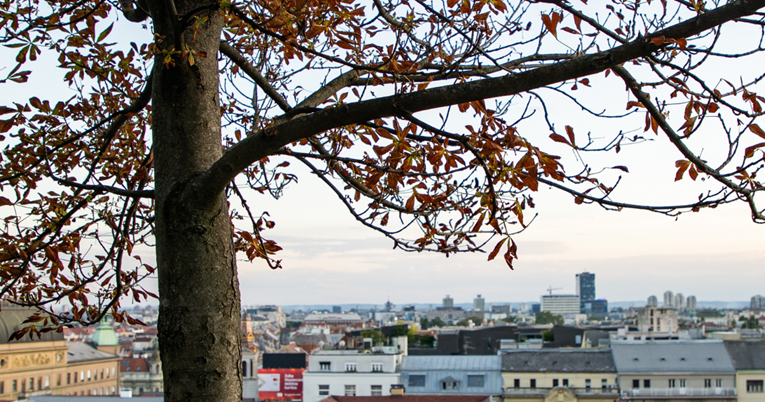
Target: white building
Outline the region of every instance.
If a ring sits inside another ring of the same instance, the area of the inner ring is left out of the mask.
[[[666,307],[670,307],[674,306],[674,295],[672,291],[666,291],[664,294],[664,301],[663,306]]]
[[[247,402],[251,401],[255,402],[259,400],[258,393],[258,379],[257,375],[258,363],[258,354],[247,349],[242,349],[242,369],[243,391],[243,400]]]
[[[644,333],[658,333],[677,334],[678,330],[678,317],[677,310],[672,307],[648,307],[644,308],[638,309],[638,331]]]
[[[580,297],[577,295],[544,295],[541,299],[541,311],[547,311],[555,315],[574,315],[580,313]]]
[[[485,299],[481,297],[480,293],[474,300],[473,303],[473,310],[478,311],[485,311]]]
[[[679,311],[683,311],[685,308],[685,299],[683,294],[681,293],[677,293],[674,299],[675,301],[673,306]]]
[[[318,402],[332,395],[343,396],[389,396],[392,385],[401,383],[398,370],[401,363],[403,355],[396,346],[374,347],[372,351],[340,350],[319,351],[309,356],[308,368],[303,375],[303,402]]]

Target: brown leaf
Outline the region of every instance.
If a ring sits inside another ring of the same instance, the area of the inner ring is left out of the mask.
[[[749,130],[760,137],[764,139],[765,139],[765,131],[764,131],[756,124],[752,124],[749,126]]]
[[[8,198],[0,196],[0,206],[13,205],[13,204]]]
[[[493,250],[489,255],[488,257],[488,261],[490,261],[494,259],[499,252],[502,246],[505,242],[508,239],[506,238],[498,242]]]

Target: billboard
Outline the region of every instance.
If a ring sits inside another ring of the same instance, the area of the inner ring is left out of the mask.
[[[259,398],[262,400],[274,400],[295,399],[302,400],[303,395],[303,382],[302,375],[305,369],[258,369],[258,386]]]

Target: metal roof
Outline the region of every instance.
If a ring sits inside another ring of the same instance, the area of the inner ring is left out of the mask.
[[[644,373],[648,372],[661,373],[734,373],[735,371],[729,355],[722,341],[705,341],[640,341],[612,342],[611,346],[616,367],[618,373]]]
[[[733,365],[736,370],[765,370],[765,341],[757,340],[759,341],[724,341],[725,345]]]
[[[67,360],[69,363],[100,360],[113,359],[118,359],[119,356],[99,350],[83,342],[67,342],[67,346],[69,347]]]
[[[542,350],[527,350],[507,351],[502,354],[502,372],[552,372],[575,373],[616,373],[616,368],[611,350],[556,349],[550,350],[540,349]]]
[[[442,355],[436,356],[404,356],[403,361],[400,367],[401,370],[446,370],[494,370],[499,371],[501,368],[501,360],[500,356],[490,355],[478,355],[460,356],[450,355],[446,356]]]

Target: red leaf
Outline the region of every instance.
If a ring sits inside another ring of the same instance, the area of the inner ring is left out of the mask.
[[[616,169],[621,170],[625,172],[629,173],[628,167],[619,165],[620,166],[613,166],[612,169]]]
[[[507,239],[506,237],[499,242],[498,242],[492,252],[489,254],[488,261],[490,261],[494,259]]]
[[[749,126],[749,130],[760,137],[764,139],[765,139],[765,131],[764,131],[756,124],[752,124]]]
[[[568,145],[571,145],[568,141],[567,139],[560,135],[555,133],[554,133],[549,136],[553,141],[564,143]]]

